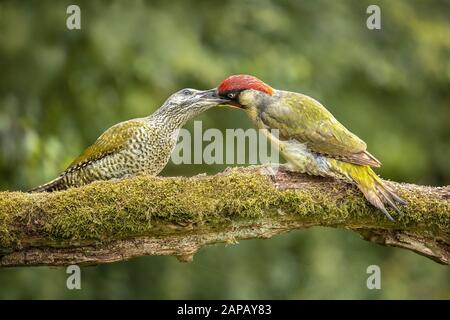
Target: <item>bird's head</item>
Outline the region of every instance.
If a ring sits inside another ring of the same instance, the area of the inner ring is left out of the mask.
[[[159,112],[178,119],[182,122],[186,122],[191,118],[212,107],[221,104],[228,103],[227,99],[222,98],[217,95],[216,89],[206,90],[200,90],[185,88],[171,95],[159,110]]]
[[[224,104],[235,107],[246,109],[257,108],[263,105],[266,100],[274,94],[274,89],[262,81],[255,77],[250,75],[232,75],[220,83],[217,89],[218,96],[229,101]]]

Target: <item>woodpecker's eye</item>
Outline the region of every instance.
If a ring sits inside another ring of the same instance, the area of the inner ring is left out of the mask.
[[[237,93],[233,92],[231,92],[227,94],[227,97],[230,99],[235,99],[237,95]]]

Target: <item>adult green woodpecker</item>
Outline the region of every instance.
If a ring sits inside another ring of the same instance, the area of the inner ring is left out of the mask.
[[[162,106],[149,117],[133,119],[116,124],[103,133],[100,137],[77,158],[68,167],[60,176],[46,184],[30,190],[30,192],[38,192],[62,190],[71,187],[78,187],[99,180],[119,179],[139,174],[156,175],[164,168],[177,141],[179,129],[190,119],[202,112],[225,101],[217,97],[215,90],[200,91],[192,89],[183,89],[169,97]]]
[[[224,80],[217,89],[220,97],[229,99],[228,105],[241,108],[245,111],[258,128],[265,129],[269,139],[279,147],[280,154],[298,171],[312,175],[331,177],[356,185],[370,203],[379,209],[391,220],[393,219],[386,209],[385,203],[399,212],[396,203],[405,204],[405,201],[398,196],[390,185],[379,178],[370,167],[378,167],[382,164],[366,150],[367,144],[340,124],[334,117],[322,104],[310,97],[299,93],[276,90],[255,77],[247,75],[234,75]],[[270,133],[270,129],[277,129],[278,137]]]

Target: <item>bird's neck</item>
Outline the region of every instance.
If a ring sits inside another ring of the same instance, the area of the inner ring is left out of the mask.
[[[185,125],[189,118],[186,114],[179,112],[171,112],[167,110],[162,110],[161,108],[147,118],[148,121],[162,126],[169,130],[174,130],[180,128]]]

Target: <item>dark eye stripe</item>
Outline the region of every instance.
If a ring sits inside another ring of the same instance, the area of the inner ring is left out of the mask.
[[[228,97],[226,98],[231,99],[233,100],[237,98],[239,94],[239,91],[235,90],[231,90],[233,91],[224,92],[220,95],[223,97]]]

